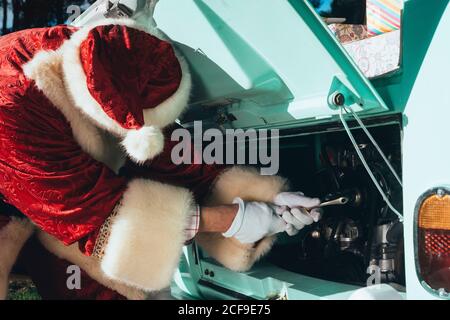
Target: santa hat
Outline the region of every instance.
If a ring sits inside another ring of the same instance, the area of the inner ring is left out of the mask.
[[[187,64],[174,50],[171,44],[163,38],[157,30],[150,30],[137,25],[134,21],[123,19],[116,20],[108,19],[99,24],[85,27],[78,30],[62,47],[64,76],[67,88],[74,101],[75,105],[104,129],[122,138],[122,144],[131,158],[138,163],[151,159],[163,151],[164,139],[161,129],[174,122],[181,114],[187,105],[191,87],[191,78]]]

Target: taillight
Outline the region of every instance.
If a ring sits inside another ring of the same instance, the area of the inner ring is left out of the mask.
[[[419,200],[416,207],[416,221],[417,225],[416,244],[418,267],[418,274],[424,286],[441,297],[449,297],[450,287],[450,190],[445,188],[436,188],[425,193]]]

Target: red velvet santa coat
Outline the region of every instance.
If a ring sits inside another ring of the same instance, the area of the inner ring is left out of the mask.
[[[169,160],[172,144],[167,137],[164,152],[143,166],[128,166],[127,177],[116,173],[125,160],[113,137],[99,128],[75,106],[64,81],[63,68],[64,44],[76,30],[65,25],[51,28],[28,30],[0,37],[0,190],[6,201],[17,208],[33,221],[40,231],[39,237],[45,248],[60,257],[80,266],[94,279],[130,298],[137,298],[136,290],[152,291],[161,289],[168,285],[178,262],[184,242],[184,232],[188,217],[195,203],[215,205],[231,203],[234,197],[239,196],[247,200],[271,201],[275,195],[285,187],[285,181],[278,177],[261,177],[252,169],[236,168],[224,170],[220,167],[193,165],[176,166]],[[244,245],[233,239],[225,239],[219,234],[205,234],[198,237],[199,244],[222,264],[237,271],[246,270],[270,248],[274,238],[268,238],[254,245]]]

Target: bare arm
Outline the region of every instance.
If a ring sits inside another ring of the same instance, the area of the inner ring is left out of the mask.
[[[231,205],[212,207],[202,207],[200,222],[199,232],[219,232],[223,233],[227,231],[230,227],[240,207],[236,204],[235,205]]]

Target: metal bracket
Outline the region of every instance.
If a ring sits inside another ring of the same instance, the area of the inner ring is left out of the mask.
[[[335,76],[333,79],[328,96],[328,104],[331,109],[336,110],[343,106],[350,106],[356,103],[357,104],[362,107],[363,105],[362,100],[337,77]]]

